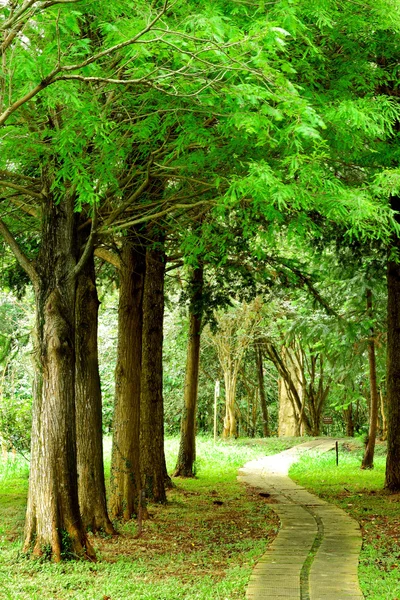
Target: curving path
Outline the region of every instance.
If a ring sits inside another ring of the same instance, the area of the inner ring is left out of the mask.
[[[279,600],[284,598],[292,600],[359,600],[363,598],[358,582],[358,559],[362,541],[358,523],[352,519],[342,510],[316,497],[292,481],[287,475],[290,465],[297,460],[299,455],[304,452],[325,452],[335,448],[335,440],[325,438],[304,443],[282,453],[249,462],[239,472],[239,480],[269,494],[274,502],[273,507],[282,522],[278,535],[254,569],[247,589],[246,598],[250,600]]]

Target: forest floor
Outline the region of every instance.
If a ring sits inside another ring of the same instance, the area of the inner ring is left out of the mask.
[[[219,442],[215,445],[212,441],[199,438],[198,443],[197,477],[191,480],[175,479],[175,487],[168,494],[167,506],[149,505],[150,519],[144,522],[142,536],[135,540],[136,526],[135,520],[119,528],[119,537],[93,537],[99,560],[95,563],[68,561],[58,564],[29,559],[21,553],[21,546],[28,480],[28,465],[23,459],[0,464],[0,600],[11,600],[158,600],[231,600],[244,598],[245,590],[252,569],[278,531],[279,520],[266,500],[237,482],[238,468],[251,459],[281,451],[302,440],[235,441],[231,443]],[[167,459],[169,470],[173,469],[178,449],[178,439],[171,439],[166,442]],[[106,442],[106,475],[109,471],[109,441]]]
[[[175,479],[175,488],[169,492],[167,506],[150,505],[150,520],[145,522],[142,538],[134,539],[137,524],[133,521],[119,528],[120,535],[114,538],[93,538],[99,555],[96,563],[68,561],[58,565],[38,560],[30,560],[20,552],[28,482],[28,465],[23,459],[0,464],[0,600],[181,600],[243,600],[251,571],[277,533],[278,520],[268,499],[236,482],[237,470],[249,460],[279,452],[305,440],[301,439],[238,440],[228,443],[199,438],[198,443],[197,477],[192,480]],[[365,598],[373,600],[400,600],[400,495],[389,495],[383,491],[384,471],[384,446],[378,446],[374,471],[361,471],[362,443],[353,440],[340,448],[339,467],[335,465],[334,452],[311,460],[304,455],[290,470],[291,477],[314,493],[344,509],[361,524],[364,542],[359,572],[360,582]],[[173,469],[178,449],[178,439],[169,439],[166,444],[168,468]],[[108,475],[109,458],[105,466]]]

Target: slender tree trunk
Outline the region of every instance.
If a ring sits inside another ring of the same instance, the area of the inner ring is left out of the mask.
[[[225,386],[225,412],[223,432],[223,438],[237,437],[238,433],[236,416],[235,409],[236,385],[236,377],[235,373],[224,372]]]
[[[66,553],[94,558],[94,553],[86,535],[79,512],[76,448],[75,379],[75,280],[73,273],[76,262],[76,224],[73,199],[68,198],[58,204],[48,197],[42,206],[42,245],[38,263],[38,280],[36,284],[37,328],[40,366],[42,371],[42,390],[34,398],[31,463],[25,533],[24,551],[32,550],[34,555],[51,555],[56,562]]]
[[[75,373],[77,445],[78,484],[80,510],[83,523],[86,529],[93,532],[102,531],[111,534],[116,533],[107,514],[106,493],[104,475],[102,432],[102,403],[98,359],[98,312],[99,304],[96,285],[94,259],[92,254],[78,277],[76,299],[75,337],[76,351],[76,362]]]
[[[180,445],[177,463],[175,469],[174,476],[190,477],[194,477],[193,467],[196,455],[196,416],[198,389],[199,368],[200,362],[200,343],[202,312],[203,274],[203,268],[200,266],[193,270],[191,286],[192,290],[189,311],[189,319],[190,319],[189,330],[186,369],[184,392],[184,406],[181,424],[181,432]]]
[[[389,258],[387,270],[388,303],[387,320],[387,417],[388,421],[387,452],[385,487],[392,491],[400,491],[400,355],[399,351],[400,343],[400,263]],[[392,209],[398,212],[400,208],[400,197],[392,197],[391,201]],[[400,238],[395,235],[392,245],[397,254],[400,250]]]
[[[381,414],[382,428],[381,439],[382,441],[386,441],[387,437],[387,429],[386,408],[386,404],[385,397],[381,389],[380,391],[380,408]]]
[[[374,329],[370,328],[370,338],[368,342],[369,377],[370,381],[370,418],[368,439],[362,463],[362,468],[373,468],[373,463],[378,421],[378,405],[379,407],[378,397],[375,350]],[[372,316],[372,292],[369,288],[367,291],[367,311],[370,316]]]
[[[163,330],[164,298],[165,255],[162,236],[152,236],[150,231],[150,236],[158,246],[146,250],[146,272],[143,301],[143,328],[141,384],[140,429],[141,467],[146,497],[151,500],[162,503],[166,502],[166,485],[171,485],[166,469],[164,447],[163,399],[162,388],[163,381],[162,360]]]
[[[266,400],[264,381],[263,363],[262,356],[262,350],[260,346],[256,344],[255,348],[256,362],[258,380],[258,384],[260,396],[260,403],[262,412],[263,422],[263,433],[264,437],[269,437],[269,421],[268,410]]]
[[[116,390],[113,429],[113,443],[112,454],[110,512],[114,518],[128,520],[139,511],[141,483],[140,460],[140,400],[142,355],[143,293],[146,261],[145,256],[145,247],[137,243],[135,232],[131,232],[124,242],[121,254],[118,339],[117,362],[115,377]]]

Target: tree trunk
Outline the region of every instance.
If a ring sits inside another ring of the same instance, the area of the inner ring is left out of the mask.
[[[375,346],[374,335],[374,330],[371,326],[370,333],[370,338],[368,342],[369,377],[370,381],[370,418],[368,439],[362,463],[362,468],[373,468],[373,462],[377,430],[378,420],[378,394],[376,368]],[[372,291],[367,288],[367,312],[369,316],[372,316]]]
[[[278,397],[279,401],[278,424],[278,437],[297,437],[300,435],[301,423],[300,413],[297,412],[295,403],[293,399],[293,393],[287,379],[280,376],[278,380]],[[302,401],[302,390],[298,389],[296,390],[298,396]],[[289,373],[290,381],[293,387],[295,385]],[[311,426],[310,424],[309,431],[311,435]]]
[[[127,237],[124,242],[121,255],[118,339],[117,362],[115,377],[116,394],[113,427],[113,443],[112,454],[110,512],[114,518],[129,520],[134,514],[138,514],[141,485],[140,458],[140,402],[142,351],[143,293],[146,261],[145,260],[145,247],[137,244],[137,236],[131,231],[131,236]]]
[[[353,406],[351,402],[350,404],[344,411],[344,415],[346,423],[346,436],[349,437],[354,437],[354,427],[353,410]]]
[[[400,343],[400,263],[393,259],[389,259],[387,270],[388,303],[387,320],[387,415],[388,423],[387,446],[387,455],[385,487],[392,491],[400,491],[400,355],[399,351]],[[398,212],[400,208],[400,197],[391,197],[391,203],[392,209]],[[396,251],[396,257],[400,250],[400,238],[395,235],[392,245],[392,250]]]
[[[75,376],[75,279],[73,272],[76,262],[75,252],[76,244],[76,222],[72,197],[56,204],[50,197],[42,204],[42,244],[38,262],[38,280],[35,286],[39,359],[42,372],[42,393],[37,393],[34,400],[31,459],[31,466],[25,532],[24,551],[32,550],[34,555],[51,555],[56,562],[66,555],[94,557],[94,553],[86,535],[79,512],[76,449]]]
[[[223,432],[223,438],[237,437],[238,433],[235,409],[236,383],[236,377],[235,373],[226,372],[224,373],[225,387],[225,412]]]
[[[200,341],[202,314],[203,270],[202,265],[193,270],[191,286],[191,298],[189,310],[189,318],[190,320],[188,342],[185,380],[184,393],[184,407],[181,425],[181,432],[180,445],[177,463],[175,469],[174,476],[189,477],[194,477],[193,467],[196,455],[195,441],[196,427],[196,417],[200,355]]]
[[[75,337],[76,351],[75,380],[76,402],[77,451],[78,484],[79,502],[82,520],[86,529],[94,532],[103,531],[109,534],[116,534],[107,513],[106,494],[104,475],[102,432],[102,403],[98,359],[98,344],[97,340],[98,326],[98,312],[99,304],[96,285],[93,253],[90,258],[79,275],[77,282],[75,323],[76,327]]]
[[[381,439],[382,441],[386,441],[387,437],[387,429],[386,408],[386,399],[381,389],[380,391],[380,404],[381,418],[382,426]]]
[[[256,344],[255,350],[258,381],[259,392],[260,396],[260,403],[262,412],[263,422],[263,433],[264,437],[269,437],[269,419],[265,393],[264,378],[263,365],[262,354],[262,350],[260,346]]]
[[[165,255],[162,236],[152,237],[150,231],[150,235],[155,243],[153,248],[148,247],[146,253],[146,274],[144,286],[143,307],[143,331],[141,387],[140,424],[141,469],[146,497],[151,500],[162,503],[166,502],[166,485],[171,485],[166,469],[164,447],[163,399],[162,390],[163,379],[162,362],[164,295]]]

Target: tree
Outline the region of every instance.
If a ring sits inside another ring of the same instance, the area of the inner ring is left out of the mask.
[[[152,226],[147,234],[151,241],[146,250],[146,272],[143,295],[143,323],[140,412],[140,457],[143,482],[146,498],[161,503],[166,502],[165,485],[171,485],[166,468],[164,449],[164,429],[162,383],[162,356],[164,300],[165,253],[163,232],[157,231],[157,226]]]
[[[224,374],[225,392],[225,411],[223,437],[237,437],[237,424],[235,404],[236,388],[241,364],[247,349],[254,341],[254,337],[261,318],[260,311],[261,307],[260,300],[256,299],[249,305],[235,303],[227,313],[220,315],[216,315],[217,329],[215,334],[208,333],[207,337],[209,342],[215,346],[220,364]]]
[[[198,394],[198,384],[200,360],[200,340],[202,320],[203,272],[203,268],[201,264],[193,269],[191,284],[191,294],[189,310],[189,328],[187,350],[187,355],[184,390],[184,407],[181,422],[181,434],[179,452],[177,462],[173,476],[194,477],[193,469],[196,453],[195,447],[197,398]]]
[[[376,439],[378,422],[378,392],[377,383],[376,362],[374,332],[374,328],[371,326],[370,333],[370,338],[368,342],[369,380],[370,378],[370,418],[368,438],[362,464],[362,468],[373,468],[374,451]],[[372,291],[367,288],[367,310],[372,321],[372,311],[373,307],[372,302]]]
[[[263,431],[264,437],[269,437],[269,422],[268,411],[265,392],[264,380],[263,357],[262,348],[260,343],[256,341],[255,346],[255,352],[257,371],[258,382],[260,398],[260,403],[262,412],[263,424]]]
[[[124,238],[119,261],[120,285],[119,291],[117,364],[115,374],[115,404],[113,424],[113,445],[112,454],[110,511],[114,518],[131,519],[134,514],[138,514],[142,486],[140,466],[140,410],[143,312],[143,296],[146,261],[146,247],[137,231],[133,227]]]
[[[102,400],[100,382],[98,354],[98,314],[99,302],[97,292],[93,252],[77,277],[76,294],[75,327],[75,351],[76,355],[75,368],[77,447],[78,492],[81,517],[86,530],[94,532],[102,531],[108,534],[116,534],[107,513],[106,491],[105,487],[103,453]]]

